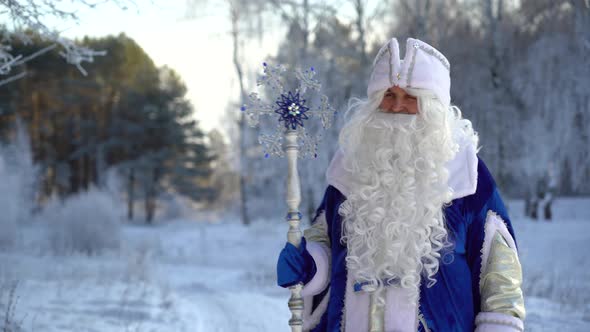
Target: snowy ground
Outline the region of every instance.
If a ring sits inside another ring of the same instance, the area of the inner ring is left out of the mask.
[[[230,221],[218,223],[177,221],[154,227],[126,226],[124,230],[124,245],[120,250],[92,257],[83,255],[61,256],[41,254],[38,226],[32,225],[24,232],[26,252],[0,254],[0,328],[4,322],[4,317],[8,311],[11,320],[22,327],[13,331],[142,331],[197,331],[288,331],[287,291],[275,286],[275,264],[277,255],[284,244],[287,225],[279,221],[273,223],[260,221],[247,228]],[[509,206],[515,227],[525,275],[525,292],[528,315],[526,331],[590,331],[590,256],[585,253],[590,238],[590,199],[568,199],[556,201],[556,221],[535,223],[522,217],[522,202],[514,202]]]

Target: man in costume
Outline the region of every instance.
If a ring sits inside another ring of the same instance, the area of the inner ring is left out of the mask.
[[[462,118],[458,108],[450,105],[450,64],[436,48],[416,39],[407,39],[404,59],[400,59],[399,45],[395,37],[383,46],[376,57],[367,91],[368,99],[351,102],[347,113],[349,117],[339,136],[340,147],[327,170],[328,188],[310,228],[306,230],[299,249],[288,243],[281,253],[277,268],[279,285],[286,287],[303,282],[304,314],[304,330],[337,332],[416,331],[522,331],[525,314],[523,295],[521,289],[522,275],[512,226],[491,174],[477,154],[478,138],[469,121]]]

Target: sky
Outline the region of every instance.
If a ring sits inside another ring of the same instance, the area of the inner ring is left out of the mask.
[[[50,25],[67,37],[78,38],[86,35],[96,37],[118,34],[122,32],[136,41],[154,61],[158,66],[167,65],[179,73],[187,85],[188,95],[196,110],[195,115],[203,130],[208,131],[214,128],[219,128],[224,131],[223,121],[227,121],[225,114],[231,102],[238,102],[239,86],[232,60],[232,40],[230,34],[230,20],[223,2],[213,0],[202,12],[194,14],[195,18],[186,19],[187,9],[186,0],[136,0],[136,5],[124,10],[111,3],[105,3],[94,8],[78,7],[79,23],[51,21]],[[242,59],[245,67],[252,67],[258,62],[262,63],[266,55],[275,53],[277,35],[268,34],[263,41],[248,49],[244,52],[246,56]],[[249,79],[248,91],[253,90],[255,73]],[[91,66],[87,64],[85,68],[92,74]]]

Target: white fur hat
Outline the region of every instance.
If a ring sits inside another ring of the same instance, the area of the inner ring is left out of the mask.
[[[367,94],[369,96],[376,91],[388,89],[393,86],[398,86],[401,88],[410,88],[425,89],[433,92],[444,105],[450,105],[450,65],[445,56],[433,47],[422,41],[411,38],[407,39],[404,59],[400,59],[399,45],[396,38],[392,38],[380,50],[374,62],[372,74],[368,85]]]

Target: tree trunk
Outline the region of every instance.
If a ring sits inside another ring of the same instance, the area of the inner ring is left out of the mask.
[[[428,25],[430,6],[431,4],[430,0],[425,0],[423,5],[421,0],[417,2],[417,10],[418,14],[417,15],[417,27],[418,37],[426,42],[431,43],[429,36],[429,32]]]
[[[356,12],[356,25],[358,33],[358,40],[357,38],[359,48],[360,62],[362,68],[367,68],[369,61],[366,52],[366,43],[365,26],[364,22],[365,18],[365,2],[362,0],[355,0],[354,4]]]
[[[310,11],[309,0],[303,0],[303,19],[302,38],[303,46],[300,51],[300,65],[304,64],[307,60],[308,53],[309,37],[310,32],[309,25],[309,15]]]
[[[134,216],[134,212],[135,190],[134,191],[135,184],[135,172],[134,168],[130,168],[129,171],[128,176],[127,197],[127,202],[128,210],[127,217],[129,221],[133,220]]]
[[[245,140],[246,126],[244,114],[240,114],[239,123],[239,147],[240,168],[239,172],[240,176],[240,211],[243,224],[248,225],[250,221],[247,208],[248,201],[247,198],[245,177],[244,173],[247,173],[246,152],[245,154],[246,144]],[[239,28],[238,24],[239,18],[239,9],[234,6],[230,3],[232,27],[233,53],[233,62],[239,82],[240,90],[240,103],[244,101],[246,97],[242,67],[239,61]]]
[[[156,190],[160,175],[159,168],[155,166],[152,173],[152,178],[150,182],[148,182],[148,187],[146,191],[145,200],[146,224],[152,224],[155,216],[157,190]]]

